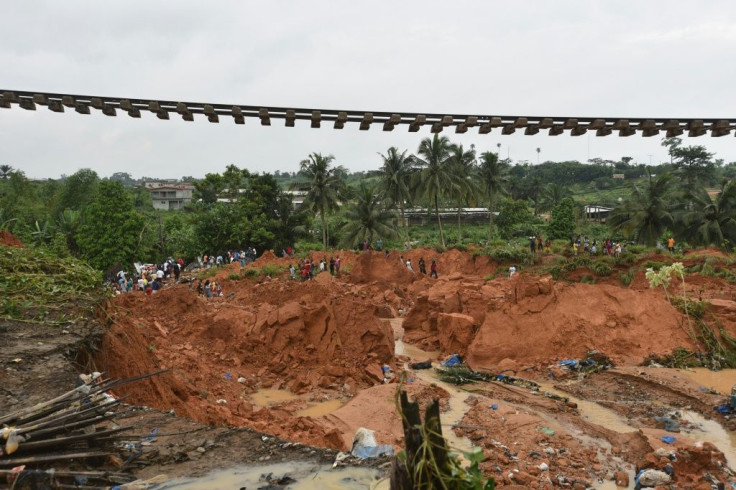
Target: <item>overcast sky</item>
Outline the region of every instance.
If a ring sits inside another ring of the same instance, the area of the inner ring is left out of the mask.
[[[22,0],[5,6],[0,31],[0,89],[255,105],[421,113],[464,113],[541,116],[664,117],[736,118],[736,2],[732,0],[695,1],[673,0],[623,1],[566,0],[508,1],[259,1],[60,1]],[[263,128],[255,118],[236,126],[229,117],[211,125],[202,115],[187,123],[178,116],[163,122],[147,111],[137,120],[120,113],[112,119],[96,111],[86,117],[71,111],[59,115],[42,107],[33,112],[16,107],[0,110],[0,160],[35,178],[56,177],[90,167],[105,177],[122,170],[132,175],[165,178],[220,172],[230,163],[256,171],[295,171],[311,151],[331,155],[350,170],[376,169],[380,164],[379,153],[394,145],[414,153],[421,139],[431,135],[427,125],[419,133],[408,133],[405,125],[386,133],[377,125],[367,132],[350,123],[341,132],[326,124],[318,131],[303,120],[286,129],[280,119]],[[633,158],[642,163],[668,161],[660,137],[578,136],[516,135],[502,136],[499,129],[481,136],[476,129],[457,136],[452,129],[442,132],[455,142],[493,152],[501,142],[501,156],[536,163],[539,146],[541,161]],[[736,161],[736,137],[684,139],[685,144],[703,145],[727,162]]]

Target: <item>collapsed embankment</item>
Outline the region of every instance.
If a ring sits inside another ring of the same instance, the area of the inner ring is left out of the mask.
[[[241,275],[239,266],[227,266],[213,277],[224,286],[224,297],[205,299],[185,284],[170,285],[152,297],[134,293],[117,297],[97,365],[113,377],[126,377],[165,368],[168,373],[125,389],[129,401],[168,410],[204,423],[244,426],[302,443],[341,449],[349,448],[355,428],[365,426],[375,430],[379,443],[400,444],[402,433],[394,402],[396,384],[385,384],[382,366],[389,365],[395,373],[403,371],[407,357],[394,355],[394,332],[384,319],[405,314],[403,341],[445,354],[460,353],[474,369],[509,372],[541,380],[559,374],[558,360],[582,357],[594,349],[618,366],[636,366],[650,356],[664,356],[680,346],[695,351],[697,347],[685,330],[686,318],[668,302],[662,290],[652,290],[634,282],[629,289],[609,283],[593,285],[560,281],[527,272],[510,279],[484,280],[498,265],[468,253],[414,250],[404,254],[417,266],[419,258],[438,260],[439,280],[408,271],[397,254],[341,252],[343,271],[337,278],[323,272],[308,282],[290,281],[287,272],[268,281],[262,277]],[[520,444],[516,452],[538,452],[553,445],[568,452],[556,469],[589,481],[592,474],[601,479],[615,466],[645,460],[655,449],[648,432],[621,435],[584,420],[575,405],[552,401],[510,388],[482,388],[470,399],[463,425],[477,429],[461,429],[487,451],[487,472],[519,466],[518,460],[498,452],[498,445]],[[720,310],[725,331],[734,332],[733,290],[723,280],[698,278],[692,281]],[[446,391],[408,371],[410,394],[424,400],[449,396]],[[665,402],[680,407],[695,398],[692,386],[659,394]],[[264,406],[255,400],[263,390],[284,390],[298,396]],[[581,433],[604,441],[619,452],[607,458],[581,441]],[[247,268],[257,268],[267,264],[288,266],[293,260],[268,255]],[[330,413],[300,414],[306,407],[337,400]],[[536,429],[559,418],[554,437]],[[650,416],[640,415],[633,427],[656,427]],[[627,418],[634,413],[630,405],[613,408]],[[497,410],[489,410],[490,400],[506,402]],[[585,397],[602,398],[600,393],[587,393]],[[590,465],[601,466],[591,473]]]

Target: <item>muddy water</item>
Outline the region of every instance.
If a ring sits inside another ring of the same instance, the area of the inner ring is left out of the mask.
[[[576,398],[565,392],[556,389],[551,383],[540,382],[540,393],[546,392],[566,398],[571,402],[576,403],[578,411],[583,419],[587,421],[614,431],[620,433],[625,433],[636,432],[638,429],[629,425],[626,420],[614,411],[593,402]]]
[[[269,407],[294,400],[300,399],[301,397],[285,390],[267,389],[262,389],[248,396],[257,407]],[[319,402],[307,401],[307,407],[296,412],[296,416],[303,416],[318,417],[332,413],[343,406],[344,402],[338,399],[331,399]]]
[[[682,429],[684,434],[697,441],[705,441],[713,443],[725,455],[729,468],[736,468],[736,433],[728,431],[717,422],[713,420],[706,419],[701,415],[695,412],[689,411],[682,411],[682,419],[689,422],[698,428],[691,430]]]
[[[434,370],[414,370],[414,376],[428,383],[432,383],[444,389],[450,394],[449,405],[449,410],[441,414],[443,429],[443,434],[451,450],[459,454],[472,450],[473,446],[471,441],[465,437],[458,437],[451,428],[459,423],[470,408],[466,403],[470,394],[454,385],[439,380]],[[424,351],[414,346],[406,344],[402,340],[403,335],[402,318],[394,318],[389,321],[394,330],[395,342],[395,354],[409,357],[413,361],[421,361],[429,359],[436,359],[439,355],[439,351]]]
[[[172,480],[157,488],[164,489],[193,490],[212,490],[246,488],[259,488],[268,485],[267,475],[276,480],[288,476],[298,481],[279,488],[285,488],[297,490],[362,490],[366,489],[385,490],[389,488],[388,480],[380,477],[379,471],[368,468],[343,468],[333,469],[329,466],[317,465],[305,463],[283,463],[261,466],[235,468],[214,472],[200,478],[185,478]]]
[[[681,373],[704,387],[713,389],[724,395],[729,395],[733,386],[736,385],[736,369],[725,369],[717,372],[706,368],[696,368],[685,370],[677,370]]]

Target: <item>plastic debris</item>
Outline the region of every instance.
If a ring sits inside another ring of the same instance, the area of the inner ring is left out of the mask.
[[[449,356],[446,360],[441,363],[442,366],[449,367],[458,365],[462,364],[462,359],[460,355],[456,354],[451,354],[453,355]]]
[[[376,441],[374,431],[362,427],[357,430],[353,441],[353,445],[351,450],[351,454],[356,457],[362,459],[374,458],[384,455],[393,456],[394,453],[393,446],[389,445],[378,445]]]
[[[555,433],[554,429],[552,429],[548,427],[543,426],[539,426],[538,429],[539,430],[543,433],[548,436],[553,436]]]
[[[662,436],[661,440],[667,444],[672,444],[677,439],[673,436]]]
[[[491,409],[496,410],[498,409],[498,404],[495,404],[495,403],[490,406]]]
[[[225,379],[230,380],[234,379],[233,378],[232,376],[229,372],[225,372],[224,375]]]
[[[729,405],[731,404],[724,404],[726,403],[714,407],[716,411],[723,415],[729,415],[734,413],[734,409]]]
[[[546,462],[545,464],[544,462],[537,467],[542,471],[546,471],[550,468],[549,467]]]

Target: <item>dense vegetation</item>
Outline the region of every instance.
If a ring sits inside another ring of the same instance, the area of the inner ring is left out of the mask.
[[[679,245],[716,246],[731,251],[736,239],[736,162],[726,165],[701,146],[683,146],[679,138],[664,139],[672,161],[652,167],[633,163],[629,156],[618,161],[546,162],[536,165],[499,159],[497,151],[478,152],[452,143],[447,137],[436,135],[421,140],[415,153],[391,147],[377,159],[377,171],[349,173],[330,155],[308,154],[297,173],[257,174],[230,164],[222,174],[211,173],[200,179],[187,179],[195,185],[194,202],[183,211],[154,211],[149,193],[124,172],[103,180],[92,170],[84,169],[58,180],[30,181],[21,170],[0,164],[0,229],[8,229],[27,243],[41,245],[60,256],[82,257],[99,270],[136,261],[160,261],[169,256],[197,257],[252,245],[260,252],[266,249],[348,247],[381,238],[386,247],[397,248],[412,244],[441,248],[494,245],[504,246],[510,241],[538,233],[559,240],[580,233],[595,239],[611,238],[653,246],[672,234]],[[489,209],[487,224],[465,225],[461,213],[463,206]],[[614,208],[605,224],[585,219],[584,208],[587,204]],[[409,227],[405,215],[408,210],[424,209],[428,218],[423,226]],[[293,192],[302,192],[305,203],[296,210],[292,204]]]

